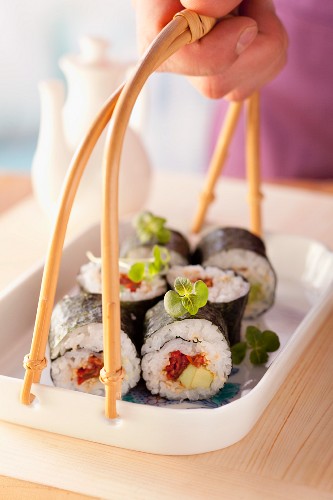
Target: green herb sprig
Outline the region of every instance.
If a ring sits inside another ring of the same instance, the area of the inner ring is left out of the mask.
[[[127,275],[133,282],[137,283],[145,279],[151,280],[156,274],[165,274],[168,270],[171,257],[167,248],[154,245],[152,252],[152,257],[145,259],[143,259],[139,262],[132,263],[134,259],[119,258],[119,267],[125,270]],[[100,266],[101,266],[102,261],[101,257],[94,256],[92,252],[88,251],[86,255],[90,261]]]
[[[166,219],[161,217],[156,216],[150,212],[146,211],[139,214],[134,218],[133,225],[136,230],[137,235],[140,240],[143,244],[147,243],[153,240],[160,244],[165,244],[169,242],[171,235],[170,230],[165,227]]]
[[[261,331],[255,326],[252,325],[247,327],[245,337],[245,341],[234,344],[231,348],[232,360],[234,364],[239,365],[244,359],[249,348],[250,352],[249,358],[252,365],[260,365],[266,363],[268,359],[268,353],[273,352],[279,349],[280,343],[278,335],[274,332],[270,330]]]
[[[127,275],[133,282],[137,283],[143,280],[151,280],[155,276],[162,273],[167,271],[170,260],[170,253],[166,248],[155,245],[152,252],[152,258],[137,262],[132,265],[131,266],[127,274]]]
[[[196,314],[200,308],[206,305],[208,298],[208,287],[203,281],[199,280],[193,284],[188,278],[182,277],[176,277],[174,284],[174,289],[167,292],[164,297],[164,306],[167,313],[174,318],[179,318],[188,312],[192,315]]]

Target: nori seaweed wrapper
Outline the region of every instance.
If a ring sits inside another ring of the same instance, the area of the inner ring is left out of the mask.
[[[253,319],[263,314],[272,307],[274,303],[277,278],[275,271],[269,259],[266,254],[265,244],[261,238],[247,230],[242,228],[236,228],[229,227],[225,228],[219,228],[207,234],[198,245],[193,255],[193,260],[204,266],[208,259],[211,265],[218,265],[212,260],[221,253],[231,250],[245,250],[253,253],[264,259],[271,274],[271,280],[269,292],[259,300],[255,302],[261,306],[257,309],[251,308],[251,302],[248,302],[244,315],[246,319]],[[237,268],[240,274],[247,278],[252,288],[253,284],[247,272],[243,273],[241,269]],[[251,289],[248,300],[251,301]],[[251,265],[249,262],[249,270],[251,270]]]
[[[211,307],[216,309],[217,313],[221,315],[223,318],[227,327],[228,337],[229,342],[231,346],[240,341],[241,325],[249,293],[229,302],[207,302]]]
[[[101,296],[92,294],[81,293],[72,296],[66,295],[56,304],[52,314],[49,336],[50,358],[54,359],[53,351],[70,332],[86,325],[94,323],[102,323],[102,311]]]
[[[219,301],[212,301],[208,299],[208,303],[217,310],[219,314],[221,314],[226,324],[227,328],[230,345],[232,345],[240,341],[241,324],[249,295],[249,291],[241,296],[227,302]],[[231,269],[230,270],[234,277],[238,277],[247,284],[248,280],[240,274]],[[174,288],[167,275],[167,281],[170,289],[174,289]],[[196,278],[205,282],[205,278],[200,276],[200,271]],[[205,273],[206,268],[205,266],[200,266]],[[182,267],[186,269],[187,265]],[[188,275],[184,274],[185,278]],[[224,271],[228,271],[226,268]],[[191,268],[190,264],[189,268]],[[208,266],[211,267],[215,266]]]
[[[168,243],[162,244],[158,242],[156,238],[154,238],[145,243],[142,243],[139,238],[135,235],[126,239],[121,246],[120,253],[122,257],[127,257],[129,252],[137,248],[142,247],[153,248],[154,245],[158,245],[162,247],[166,247],[170,251],[176,252],[181,255],[186,262],[190,262],[190,246],[188,240],[179,232],[175,230],[168,228],[170,232],[170,239]]]
[[[65,296],[62,300],[57,303],[52,315],[49,336],[50,355],[51,359],[55,358],[53,351],[65,337],[67,335],[78,328],[95,323],[102,323],[102,298],[101,294],[96,294],[80,293],[73,296]],[[143,332],[142,332],[144,316],[147,309],[153,305],[161,297],[137,303],[137,310],[127,304],[136,304],[126,302],[124,307],[121,303],[121,329],[127,334],[134,344],[140,354],[143,337]],[[141,311],[138,310],[141,303]]]
[[[162,300],[152,308],[147,311],[144,323],[144,338],[145,340],[163,327],[169,324],[186,319],[205,319],[218,327],[222,335],[229,343],[229,341],[226,323],[218,310],[210,304],[206,304],[204,307],[200,308],[196,315],[190,315],[189,313],[179,318],[174,318],[167,313],[164,307],[164,301]]]
[[[192,262],[196,264],[201,264],[213,255],[219,253],[219,252],[238,248],[254,252],[266,258],[267,258],[265,245],[262,239],[244,228],[224,227],[226,228],[218,228],[210,232],[201,239],[192,256]]]
[[[138,301],[131,301],[121,302],[121,317],[123,321],[127,328],[126,332],[134,344],[139,354],[140,353],[144,338],[143,332],[143,328],[145,316],[147,311],[153,307],[156,303],[160,301],[163,296],[162,295],[149,299]]]

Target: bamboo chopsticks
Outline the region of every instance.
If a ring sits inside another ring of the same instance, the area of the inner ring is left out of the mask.
[[[259,236],[262,234],[261,211],[261,203],[262,195],[260,189],[261,180],[260,177],[260,145],[259,136],[260,132],[259,99],[259,93],[255,92],[251,97],[246,100],[246,174],[248,181],[249,193],[248,200],[250,211],[250,227],[251,231]],[[242,107],[244,102],[231,102],[228,109],[208,170],[202,191],[199,200],[198,208],[192,223],[192,232],[197,233],[201,230],[209,205],[215,199],[214,191],[216,183],[222,171],[228,152],[229,147],[237,125]]]

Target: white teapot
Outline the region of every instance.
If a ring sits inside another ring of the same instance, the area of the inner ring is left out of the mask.
[[[107,55],[108,43],[102,39],[85,37],[80,40],[80,55],[67,55],[61,58],[59,63],[67,81],[67,96],[65,100],[65,89],[61,80],[46,80],[39,83],[41,107],[40,129],[36,151],[33,159],[31,175],[34,193],[41,207],[48,216],[53,218],[57,207],[58,198],[69,164],[76,149],[105,101],[124,80],[130,67],[109,59]],[[119,214],[123,216],[141,210],[149,192],[151,173],[150,161],[138,134],[131,125],[126,132],[120,168],[119,193]],[[86,224],[99,221],[101,214],[102,184],[102,161],[106,131],[104,131],[95,147],[82,178],[70,217]]]

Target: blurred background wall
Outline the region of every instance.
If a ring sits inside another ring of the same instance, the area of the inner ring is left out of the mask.
[[[1,35],[0,50],[0,170],[29,172],[38,137],[40,105],[37,85],[40,80],[51,78],[65,78],[58,66],[58,60],[63,54],[79,52],[78,39],[83,35],[91,35],[105,38],[111,43],[110,55],[122,61],[135,61],[137,57],[135,26],[135,14],[130,0],[25,0],[0,0],[0,31]],[[210,144],[211,127],[214,104],[197,93],[183,77],[177,75],[157,74],[150,78],[147,89],[146,111],[141,134],[155,168],[189,171],[199,171],[205,168]]]

